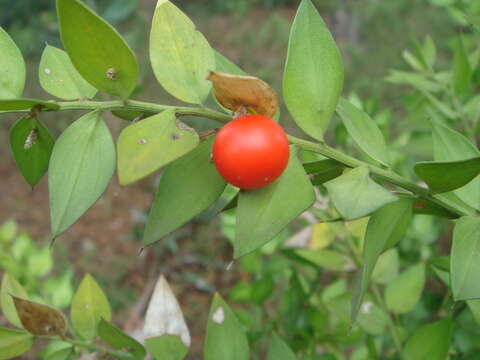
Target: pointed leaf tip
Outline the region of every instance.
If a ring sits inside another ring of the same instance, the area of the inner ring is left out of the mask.
[[[177,7],[169,1],[159,0],[152,21],[150,37],[150,58],[154,74],[160,84],[172,95],[185,102],[197,104],[203,103],[210,91],[211,85],[206,79],[209,71],[215,68],[215,55],[207,40],[196,28],[192,21]]]
[[[100,90],[115,96],[119,96],[127,99],[136,86],[139,73],[139,67],[134,53],[118,32],[108,23],[80,1],[72,0],[57,0],[57,12],[59,20],[62,42],[75,67],[85,80]],[[116,73],[115,79],[108,75],[108,69],[114,69]]]
[[[283,92],[286,105],[296,123],[309,135],[318,140],[322,140],[338,101],[343,87],[344,71],[341,55],[331,34],[311,0],[303,0],[299,7],[292,26],[290,35],[287,59],[283,80]]]
[[[164,276],[160,275],[148,306],[145,318],[144,333],[145,338],[150,338],[159,337],[166,334],[179,336],[186,347],[189,347],[191,343],[191,337],[179,304],[174,294]]]

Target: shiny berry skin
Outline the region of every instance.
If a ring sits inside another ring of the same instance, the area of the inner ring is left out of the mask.
[[[280,176],[287,166],[289,157],[289,146],[287,137],[281,126],[271,119],[260,115],[248,115],[234,119],[223,127],[216,136],[213,146],[212,159],[220,175],[229,183],[242,189],[257,189],[265,186],[276,180]]]

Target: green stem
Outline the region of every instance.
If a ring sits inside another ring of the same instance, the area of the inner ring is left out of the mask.
[[[439,199],[429,194],[428,189],[422,187],[388,169],[385,169],[362,161],[345,154],[323,143],[310,141],[292,136],[288,136],[289,141],[303,149],[318,153],[326,157],[337,161],[348,167],[356,167],[364,165],[368,166],[371,173],[388,182],[411,192],[422,198],[432,202],[458,216],[471,215],[463,209],[446,199]],[[57,102],[61,110],[94,110],[98,109],[107,111],[118,110],[130,110],[139,111],[147,113],[156,113],[167,110],[174,110],[178,116],[196,116],[203,117],[218,121],[222,123],[226,123],[232,119],[233,116],[203,107],[186,107],[162,105],[133,100],[114,100],[112,101],[83,101]],[[31,110],[14,110],[12,111],[2,111],[1,114],[10,113],[24,113]]]
[[[117,359],[132,359],[131,355],[127,353],[108,349],[97,344],[80,341],[71,339],[64,339],[68,342],[73,345],[77,346],[82,347],[89,350],[108,354],[113,357]]]
[[[36,336],[39,338],[47,339],[56,341],[59,340],[70,343],[72,345],[84,348],[88,350],[107,354],[117,359],[127,359],[131,360],[133,358],[131,354],[125,352],[109,349],[97,344],[83,341],[77,340],[63,336]]]
[[[379,307],[384,311],[387,317],[387,324],[395,346],[396,351],[401,358],[402,352],[402,346],[400,336],[392,315],[389,311],[381,295],[378,286],[374,283],[372,281],[369,287],[369,292],[371,293]],[[360,251],[351,237],[348,236],[347,239],[348,245],[352,254],[351,258],[355,264],[359,267],[362,265],[362,257]]]
[[[456,205],[445,199],[438,199],[429,194],[428,189],[424,188],[401,176],[388,169],[385,169],[362,161],[345,154],[323,143],[316,143],[292,136],[288,136],[290,143],[297,145],[303,149],[318,153],[324,156],[337,161],[349,167],[356,167],[364,165],[368,166],[370,172],[388,182],[398,186],[413,193],[422,198],[430,201],[459,216],[470,215],[463,210],[457,207]]]

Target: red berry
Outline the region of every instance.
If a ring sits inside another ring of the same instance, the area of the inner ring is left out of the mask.
[[[219,131],[215,139],[213,147],[213,161],[220,175],[229,183],[242,189],[257,189],[263,187],[276,180],[282,173],[288,164],[289,154],[289,146],[287,137],[281,126],[271,119],[261,115],[247,115],[236,119],[230,122]]]

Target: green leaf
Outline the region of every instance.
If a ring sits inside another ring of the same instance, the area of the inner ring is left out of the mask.
[[[48,170],[52,231],[54,237],[63,232],[80,218],[97,200],[105,190],[115,170],[115,148],[111,134],[99,111],[94,111],[83,116],[70,125],[57,140],[52,153]]]
[[[344,271],[349,269],[352,265],[348,258],[342,254],[331,250],[323,249],[299,249],[294,251],[294,254],[299,257],[318,267],[322,267],[329,270],[336,271]]]
[[[22,285],[18,283],[16,279],[11,276],[6,272],[3,276],[0,292],[0,301],[1,307],[3,314],[8,321],[13,325],[20,328],[24,328],[23,327],[17,313],[13,300],[11,296],[15,296],[23,298],[28,298],[28,294],[22,286]]]
[[[104,293],[93,277],[89,274],[86,274],[73,298],[71,308],[70,319],[75,330],[83,339],[90,340],[94,339],[97,333],[97,326],[101,318],[103,318],[109,322],[111,319],[111,312],[109,303]]]
[[[480,32],[480,15],[467,15],[466,18],[471,26],[476,30]]]
[[[120,109],[122,110],[115,110],[111,111],[113,115],[127,121],[135,121],[140,120],[147,117],[152,116],[156,114],[156,112],[149,112],[133,110],[126,110]]]
[[[294,219],[313,204],[315,200],[315,194],[312,186],[297,156],[297,151],[295,147],[291,147],[289,162],[283,174],[274,182],[263,188],[252,191],[240,191],[237,208],[237,220],[236,235],[234,245],[234,256],[237,258],[255,250],[269,241]]]
[[[369,156],[383,165],[388,166],[389,162],[388,153],[385,140],[382,133],[373,119],[369,115],[346,100],[342,98],[337,107],[337,112],[340,116],[348,132],[359,147],[363,151]]]
[[[450,107],[445,102],[438,99],[433,95],[429,92],[418,87],[417,88],[419,89],[423,96],[424,96],[428,99],[432,106],[446,117],[449,118],[455,118],[458,116],[456,112]],[[412,86],[416,87],[415,85]]]
[[[452,83],[453,89],[456,95],[459,96],[461,95],[468,89],[472,75],[472,70],[471,66],[469,62],[468,55],[464,46],[463,39],[459,35],[455,49],[454,59],[453,66]]]
[[[218,51],[214,51],[215,55],[216,69],[219,72],[231,74],[244,76],[248,74],[245,72],[239,67],[219,52]]]
[[[339,169],[343,170],[345,167],[343,164],[331,159],[321,159],[323,160],[314,161],[303,163],[303,166],[307,174],[314,174],[326,172],[335,169]]]
[[[61,341],[52,341],[44,348],[41,355],[43,360],[68,360],[70,355],[74,353],[73,345],[67,342]]]
[[[274,289],[274,282],[271,276],[267,274],[262,276],[259,280],[255,281],[253,284],[249,301],[260,305],[264,303],[272,294]]]
[[[81,76],[75,68],[67,54],[63,51],[53,46],[47,45],[44,50],[41,59],[39,67],[39,80],[42,87],[45,91],[52,95],[62,99],[69,100],[89,99],[95,96],[97,90],[85,80]]]
[[[53,265],[53,259],[52,252],[49,247],[45,247],[41,249],[35,249],[32,253],[27,259],[25,271],[30,274],[34,274],[38,277],[43,277],[49,273],[52,269]]]
[[[162,176],[147,222],[143,241],[144,245],[148,245],[160,239],[209,207],[222,193],[225,188],[226,184],[210,160],[210,156],[214,137],[212,136],[205,140],[196,148],[170,165]]]
[[[145,348],[137,341],[117,328],[109,322],[102,318],[101,317],[98,327],[98,335],[103,341],[111,346],[115,349],[123,349],[127,352],[132,354],[134,359],[138,360],[142,360],[145,358],[146,354]]]
[[[435,44],[431,36],[427,35],[424,42],[422,49],[422,53],[425,60],[430,69],[433,69],[434,65],[435,65],[437,52]]]
[[[73,297],[74,291],[72,283],[73,272],[74,271],[70,269],[63,272],[62,276],[56,277],[51,277],[47,278],[43,284],[44,292],[53,306],[60,308],[65,308],[70,304]],[[53,253],[49,250],[50,254]]]
[[[14,330],[0,327],[0,359],[11,359],[16,358],[29,350],[32,346],[33,340],[31,335],[23,331]]]
[[[344,71],[341,56],[333,38],[321,17],[310,0],[302,0],[293,24],[290,36],[287,60],[283,80],[283,93],[287,107],[297,124],[309,135],[321,141],[334,112],[343,87]]]
[[[408,198],[401,198],[397,201],[386,205],[378,210],[370,217],[365,234],[363,253],[363,265],[356,286],[352,302],[351,317],[352,321],[355,321],[357,315],[368,287],[378,259],[382,252],[394,246],[404,235],[410,223],[412,216],[412,204],[413,200]]]
[[[431,92],[436,92],[441,90],[442,86],[435,82],[428,80],[425,75],[411,72],[394,70],[391,70],[386,78],[387,81],[394,84],[407,84],[417,89],[422,92],[425,92],[425,95]]]
[[[373,282],[381,284],[386,285],[390,282],[397,277],[399,269],[399,258],[397,249],[393,248],[388,250],[384,253],[380,255],[374,268],[371,278]]]
[[[473,299],[480,298],[480,285],[478,282],[478,273],[480,270],[480,264],[477,260],[480,255],[480,218],[475,216],[466,216],[459,219],[456,223],[454,229],[452,246],[450,267],[451,271],[451,285],[454,299],[458,300]]]
[[[410,51],[406,50],[405,49],[402,53],[402,55],[404,59],[412,68],[413,69],[420,72],[425,70],[422,62],[421,59],[417,59]]]
[[[25,179],[33,188],[47,171],[51,153],[54,145],[54,140],[46,127],[40,121],[33,117],[29,116],[21,117],[11,128],[9,135],[10,148],[16,163],[21,173]]]
[[[435,216],[449,218],[458,218],[458,215],[455,213],[446,209],[430,200],[422,198],[416,198],[413,206],[413,210],[414,214],[434,215]],[[438,194],[433,196],[437,198],[443,196]],[[446,194],[456,196],[452,193],[448,193]],[[469,206],[465,204],[465,206]]]
[[[448,193],[437,194],[433,195],[433,197],[441,200],[447,204],[456,207],[466,214],[473,214],[477,212],[474,208],[467,204],[456,195],[455,192],[446,192]],[[438,211],[438,215],[443,216],[450,218],[457,218],[460,216],[455,213],[451,213],[455,216],[450,215],[449,217],[445,210]],[[439,207],[435,203],[430,204]],[[421,212],[415,211],[417,214]],[[427,209],[429,206],[427,203]],[[436,209],[434,212],[437,213]]]
[[[431,190],[436,193],[441,193],[451,191],[459,188],[469,183],[469,182],[480,174],[480,157],[459,161],[435,162],[422,162],[415,164],[414,171],[421,179],[425,181]]]
[[[208,42],[186,15],[168,0],[159,0],[153,17],[150,38],[150,58],[155,75],[160,84],[171,94],[181,100],[189,103],[200,104],[205,100],[211,90],[211,83],[206,79],[210,71],[215,71],[215,55]]]
[[[379,208],[389,203],[396,201],[398,198],[378,184],[370,179],[368,167],[364,165],[355,168],[345,173],[339,177],[324,184],[328,191],[333,203],[338,211],[344,218],[349,220],[367,216]]]
[[[224,190],[220,196],[212,205],[207,211],[203,213],[203,215],[207,221],[210,221],[220,213],[224,211],[228,210],[237,206],[238,194],[240,189],[228,183]],[[232,239],[234,237],[232,234]]]
[[[425,265],[421,263],[410,268],[402,273],[395,279],[387,285],[385,292],[385,299],[387,307],[393,312],[397,314],[402,314],[411,311],[420,299],[425,283]]]
[[[61,39],[66,50],[74,66],[84,79],[101,91],[127,99],[134,89],[137,83],[139,71],[138,65],[134,54],[125,41],[115,29],[78,0],[57,0],[57,13],[59,18]]]
[[[436,322],[424,325],[416,330],[408,340],[404,348],[403,355],[403,359],[408,360],[444,360],[447,358],[453,333],[453,324],[452,320],[447,318]]]
[[[296,360],[297,358],[296,356],[286,343],[280,338],[276,332],[273,332],[268,350],[267,360]]]
[[[388,316],[383,310],[369,299],[363,303],[360,311],[358,317],[357,322],[359,326],[369,334],[376,336],[384,335],[385,329],[389,321]]]
[[[2,243],[6,244],[13,240],[16,236],[18,231],[18,226],[14,219],[10,219],[1,224],[0,229],[0,243]]]
[[[434,257],[429,259],[430,264],[444,271],[449,272],[450,272],[450,256],[437,256],[439,257]]]
[[[25,98],[20,98],[18,99],[8,99],[0,100],[0,112],[5,111],[28,110],[36,106],[50,110],[57,110],[60,108],[58,104],[41,100]]]
[[[180,360],[184,359],[188,352],[188,348],[184,345],[179,336],[166,334],[158,337],[148,338],[146,339],[145,344],[149,353],[157,360]]]
[[[323,160],[308,162],[303,164],[305,171],[309,174],[313,174],[313,177],[311,179],[313,185],[321,185],[341,175],[346,166],[336,161],[329,159],[323,159]]]
[[[433,143],[434,157],[435,161],[439,161],[443,162],[448,161],[457,161],[470,159],[479,156],[480,153],[476,147],[463,135],[439,123],[432,123],[433,133]],[[463,201],[467,204],[475,208],[480,208],[480,177],[477,177],[466,185],[461,188],[454,191],[455,194]]]
[[[174,110],[168,110],[161,113],[142,120],[127,127],[120,134],[117,145],[118,149],[118,174],[120,183],[124,185],[136,181],[145,177],[189,152],[195,148],[199,142],[198,134],[194,130],[176,119]]]
[[[204,360],[249,360],[249,347],[246,334],[242,326],[232,311],[219,294],[215,294],[211,307],[208,320],[204,348]]]
[[[466,302],[470,310],[477,325],[480,324],[480,300],[467,300]]]
[[[2,55],[0,58],[0,99],[11,99],[19,97],[22,95],[26,78],[26,66],[22,54],[14,42],[5,30],[0,26],[0,52]]]

